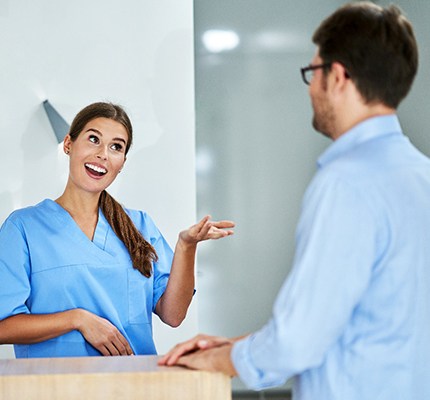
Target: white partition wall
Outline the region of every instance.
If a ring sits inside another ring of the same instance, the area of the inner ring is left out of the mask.
[[[146,210],[154,219],[173,247],[179,231],[195,222],[194,121],[193,24],[193,8],[191,0],[72,0],[1,0],[0,5],[0,105],[0,139],[3,144],[0,159],[0,224],[13,209],[37,203],[45,198],[56,198],[62,193],[67,177],[67,159],[57,142],[42,105],[43,100],[48,99],[69,123],[80,109],[91,102],[105,100],[122,104],[128,112],[134,125],[135,141],[129,153],[125,168],[109,191],[119,201],[128,207]],[[155,336],[159,352],[164,352],[173,344],[194,334],[197,328],[196,304],[193,304],[186,320],[181,327],[174,330],[155,322]],[[11,357],[10,347],[0,346],[0,357]]]

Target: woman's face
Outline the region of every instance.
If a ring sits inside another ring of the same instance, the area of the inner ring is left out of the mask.
[[[128,135],[124,126],[120,123],[107,118],[96,118],[87,123],[84,128],[75,141],[72,141],[68,134],[64,140],[64,151],[69,154],[70,162],[69,183],[82,190],[89,192],[99,193],[108,187],[115,179],[118,174],[121,170],[126,160],[125,151],[128,140]]]

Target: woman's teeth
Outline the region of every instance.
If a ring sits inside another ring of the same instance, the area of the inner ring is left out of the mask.
[[[89,164],[85,164],[85,167],[94,171],[100,174],[106,174],[107,172],[107,170],[106,169],[95,165]]]

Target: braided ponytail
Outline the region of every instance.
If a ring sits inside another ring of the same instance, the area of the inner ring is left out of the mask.
[[[158,259],[156,252],[152,245],[145,240],[134,224],[126,213],[121,205],[109,194],[104,190],[101,194],[99,202],[99,205],[104,215],[115,233],[127,248],[130,254],[133,266],[136,269],[146,277],[150,277],[152,272],[152,262]]]

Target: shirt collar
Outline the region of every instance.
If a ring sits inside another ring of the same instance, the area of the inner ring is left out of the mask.
[[[317,162],[319,169],[340,155],[345,153],[360,144],[364,142],[378,138],[387,134],[398,133],[402,134],[400,123],[396,114],[389,114],[391,115],[379,116],[370,118],[354,126],[353,128],[346,132],[330,145],[319,158]]]

